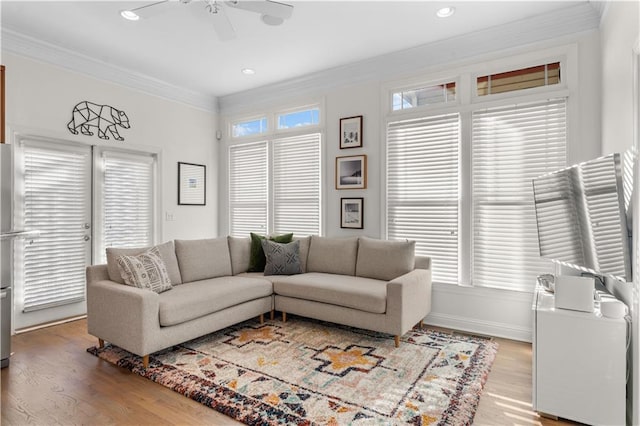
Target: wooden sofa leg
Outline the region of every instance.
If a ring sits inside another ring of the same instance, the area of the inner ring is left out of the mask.
[[[419,324],[419,328],[422,329],[424,324],[423,320],[420,320]]]
[[[395,337],[394,335],[394,339],[395,347],[398,348],[400,343],[400,336],[396,335]]]
[[[104,345],[104,340],[100,338],[98,340],[99,348],[104,348],[105,344]]]
[[[282,311],[282,321],[285,322],[286,322],[287,318],[287,316],[286,312]]]
[[[263,324],[264,322],[264,314],[262,314],[264,313],[260,314],[259,319],[260,324]]]
[[[143,366],[145,369],[148,368],[149,364],[149,355],[146,355],[142,357],[143,362]]]
[[[273,321],[275,317],[275,311],[273,308],[270,313],[270,319]]]

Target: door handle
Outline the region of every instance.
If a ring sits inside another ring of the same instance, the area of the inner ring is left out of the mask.
[[[83,226],[84,229],[90,229],[91,227],[92,226],[88,223],[85,223]]]
[[[89,241],[91,237],[89,235],[85,235],[84,237],[84,241]]]

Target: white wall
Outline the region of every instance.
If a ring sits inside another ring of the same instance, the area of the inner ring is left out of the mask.
[[[602,73],[602,155],[614,152],[622,152],[634,146],[640,151],[639,124],[640,80],[638,76],[640,72],[640,4],[636,2],[609,2],[601,23]],[[614,291],[631,307],[632,327],[631,366],[632,370],[628,387],[628,424],[640,424],[640,357],[640,311],[639,307],[640,287],[640,275],[638,258],[640,245],[640,233],[638,215],[640,214],[639,177],[640,168],[636,160],[635,171],[636,175],[634,192],[635,202],[633,224],[634,284],[613,283]]]
[[[3,52],[2,59],[6,69],[6,123],[11,131],[91,144],[121,147],[152,147],[160,150],[162,191],[161,240],[201,238],[217,236],[218,230],[217,169],[218,161],[217,142],[215,138],[217,127],[217,118],[216,114],[126,88],[121,86],[13,54]],[[73,135],[66,129],[73,107],[79,102],[84,100],[113,106],[126,112],[130,120],[131,129],[118,129],[124,141],[102,141],[96,136]],[[177,206],[177,163],[180,161],[207,165],[207,206]],[[174,221],[165,221],[166,211],[174,216]]]
[[[568,46],[575,52],[573,64],[569,67],[577,84],[569,88],[569,111],[570,129],[568,153],[569,164],[597,157],[600,153],[600,53],[600,39],[597,31],[587,31],[576,35],[566,36],[514,48],[502,49],[464,60],[407,70],[401,68],[395,74],[389,71],[392,67],[381,58],[369,66],[384,68],[385,72],[377,78],[367,78],[362,82],[331,86],[319,76],[315,76],[319,82],[316,87],[308,84],[297,91],[283,84],[258,89],[252,97],[252,91],[222,99],[221,119],[263,112],[294,104],[304,105],[320,98],[324,99],[325,138],[324,143],[324,179],[325,195],[323,205],[323,214],[325,218],[325,235],[341,237],[355,235],[383,237],[383,177],[381,171],[384,152],[385,110],[383,88],[391,82],[430,76],[435,73],[445,73],[449,70],[469,69],[478,64],[519,56],[524,61],[537,59],[538,52],[561,50]],[[522,340],[531,341],[531,294],[491,289],[434,284],[432,312],[426,319],[431,324]],[[334,182],[335,158],[339,156],[366,154],[368,158],[367,190],[336,190]],[[339,150],[339,118],[363,114],[363,148]],[[339,221],[340,197],[364,197],[364,230],[341,229]],[[339,76],[337,70],[331,70],[332,77],[341,82],[350,80],[349,76]],[[222,199],[226,199],[225,179],[220,178],[220,194]],[[220,233],[227,232],[226,220],[221,220]],[[221,202],[221,219],[226,215],[225,203]],[[227,167],[222,162],[219,168],[223,174]],[[346,68],[345,73],[353,72],[353,68]],[[296,95],[283,96],[283,92]],[[223,162],[226,155],[220,155]]]

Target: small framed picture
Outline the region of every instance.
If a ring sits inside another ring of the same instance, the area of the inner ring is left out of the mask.
[[[364,146],[362,138],[363,132],[363,115],[350,117],[340,119],[340,149],[356,148]]]
[[[178,205],[197,205],[202,206],[206,205],[206,166],[202,165],[188,163],[178,162]]]
[[[341,198],[341,228],[363,229],[363,198]]]
[[[366,189],[366,177],[367,155],[359,155],[357,156],[350,156],[336,157],[336,172],[335,183],[336,189]]]

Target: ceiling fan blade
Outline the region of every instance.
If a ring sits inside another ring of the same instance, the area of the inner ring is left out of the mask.
[[[239,0],[233,0],[229,1],[225,1],[225,4],[231,7],[250,11],[261,14],[284,19],[288,19],[292,16],[293,6],[287,4],[269,0],[258,1],[250,0],[245,1]]]
[[[172,1],[168,0],[163,0],[157,2],[144,5],[130,10],[134,12],[139,16],[144,19],[149,18],[156,15],[164,13],[169,10],[170,10]]]
[[[213,26],[218,36],[221,41],[228,41],[236,38],[236,33],[230,21],[224,12],[222,7],[220,8],[217,13],[211,15]]]

